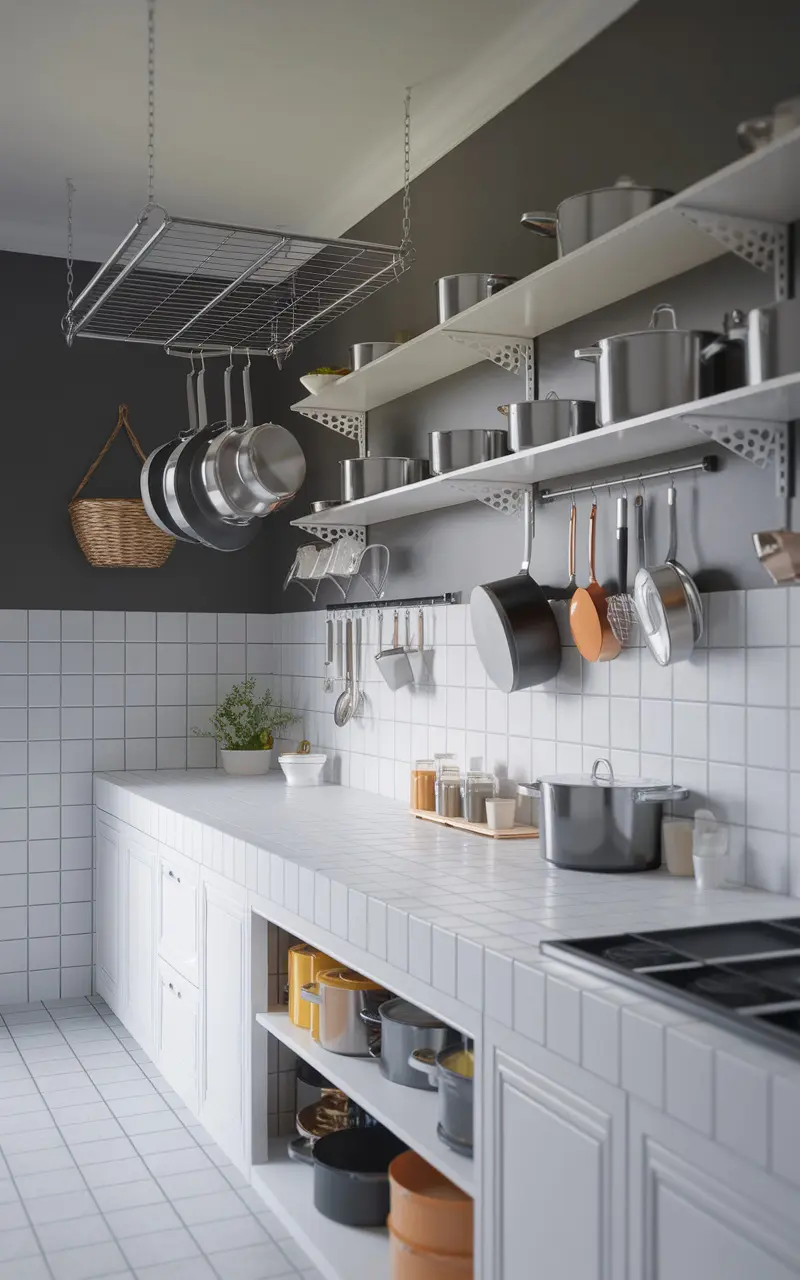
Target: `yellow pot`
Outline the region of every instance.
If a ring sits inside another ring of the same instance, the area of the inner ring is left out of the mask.
[[[301,998],[302,987],[316,980],[320,972],[335,966],[337,962],[329,956],[316,949],[301,943],[290,948],[288,954],[289,1006],[289,1016],[294,1025],[310,1030],[314,1039],[319,1040],[319,1009]]]

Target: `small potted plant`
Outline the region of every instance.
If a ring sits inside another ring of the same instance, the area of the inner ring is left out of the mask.
[[[220,744],[223,769],[230,775],[253,776],[268,773],[274,738],[286,727],[296,721],[298,717],[277,705],[269,689],[259,700],[255,695],[256,679],[249,677],[235,685],[219,705],[211,718],[209,730],[192,729],[193,735],[215,739]]]
[[[328,366],[322,366],[300,377],[301,385],[312,395],[317,395],[327,386],[338,381],[342,377],[351,372],[348,368],[336,368]]]

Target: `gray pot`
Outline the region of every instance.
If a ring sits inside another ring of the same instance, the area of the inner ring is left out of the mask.
[[[436,1053],[428,1049],[416,1049],[409,1058],[409,1064],[413,1069],[426,1073],[439,1093],[439,1120],[437,1131],[440,1140],[454,1151],[471,1158],[473,1153],[473,1077],[462,1074],[448,1065],[460,1052],[468,1052],[472,1057],[471,1050],[460,1050],[457,1045],[447,1047]]]
[[[428,461],[402,457],[368,457],[348,459],[340,462],[341,490],[341,501],[345,503],[403,486],[425,478],[428,473]]]
[[[599,426],[619,424],[630,419],[665,410],[728,389],[728,355],[723,335],[705,331],[678,329],[674,308],[663,303],[654,309],[649,329],[601,339],[595,346],[575,350],[575,358],[596,363],[596,415]],[[668,317],[668,327],[660,327],[660,317]]]
[[[557,240],[559,257],[572,252],[651,208],[674,194],[664,189],[637,186],[631,178],[622,176],[613,186],[597,189],[571,196],[558,205],[556,212],[534,212],[522,214],[521,224],[536,234]]]
[[[380,1056],[381,1072],[390,1082],[417,1089],[434,1090],[436,1086],[427,1075],[409,1066],[409,1058],[416,1049],[429,1049],[435,1054],[448,1046],[460,1043],[462,1035],[432,1015],[401,998],[394,998],[381,1004],[379,1010],[363,1009],[361,1016],[364,1021],[381,1027],[380,1050],[372,1049],[372,1056]]]
[[[380,1124],[342,1130],[319,1138],[310,1150],[304,1139],[295,1139],[287,1146],[290,1159],[314,1166],[314,1206],[324,1216],[336,1222],[355,1227],[384,1227],[390,1209],[389,1166],[393,1159],[408,1149],[406,1144]]]
[[[391,352],[402,344],[397,342],[362,342],[352,345],[349,349],[351,369],[355,371]]]
[[[531,784],[519,784],[519,793],[539,799],[539,829],[544,858],[557,867],[594,872],[655,870],[661,863],[661,826],[664,802],[687,799],[688,791],[680,787],[645,779],[615,778],[611,765],[606,759],[597,759],[590,775],[560,775],[546,776]]]
[[[551,392],[545,399],[512,403],[499,407],[499,411],[506,414],[508,419],[508,440],[512,453],[575,436],[596,428],[595,402],[586,400],[561,400]]]
[[[502,429],[460,429],[451,431],[434,431],[429,434],[429,449],[431,474],[437,475],[504,456],[508,453],[508,433]]]
[[[517,280],[516,276],[502,275],[491,273],[461,273],[440,278],[436,283],[439,324],[444,323],[463,311],[492,296]]]

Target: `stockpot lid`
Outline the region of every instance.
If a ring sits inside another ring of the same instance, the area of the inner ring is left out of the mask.
[[[649,326],[645,329],[606,336],[598,340],[596,346],[601,347],[618,339],[627,339],[647,336],[671,334],[687,335],[692,334],[709,343],[716,339],[721,339],[725,336],[720,332],[709,330],[690,329],[679,326],[675,308],[669,304],[663,303],[656,306],[652,312]],[[662,324],[662,317],[666,322]]]
[[[627,790],[635,789],[652,791],[662,788],[669,791],[673,784],[653,779],[621,775],[615,775],[609,760],[599,757],[594,763],[590,774],[557,774],[540,776],[539,783],[576,787],[596,788],[600,787]]]
[[[320,985],[348,991],[381,991],[385,989],[379,984],[346,967],[342,966],[322,971],[316,979]]]
[[[396,997],[381,1004],[379,1012],[384,1020],[410,1026],[421,1029],[437,1029],[446,1025],[441,1019],[415,1006],[402,998]]]

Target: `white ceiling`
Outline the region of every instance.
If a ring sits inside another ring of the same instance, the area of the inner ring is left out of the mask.
[[[633,4],[632,0],[158,0],[156,198],[175,214],[338,235],[401,187],[402,174],[402,102],[405,84],[413,84],[412,171],[418,173],[492,117]],[[76,181],[76,257],[101,259],[113,249],[146,201],[146,0],[0,0],[0,249],[61,255],[65,244],[65,177]]]

